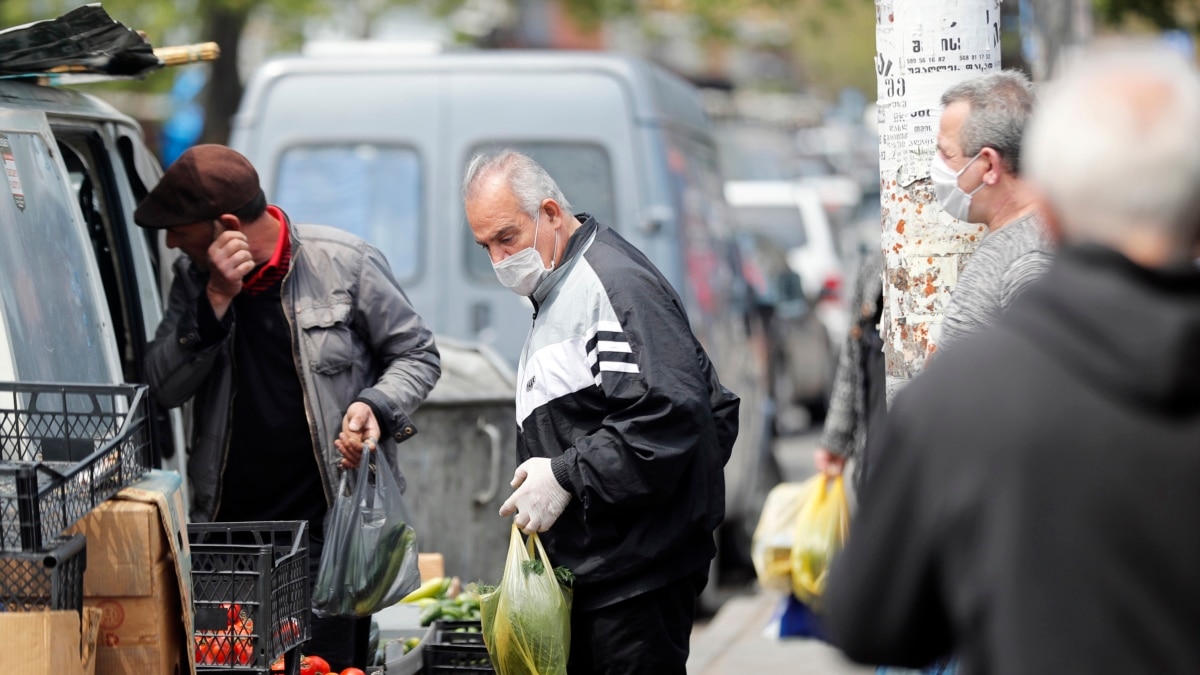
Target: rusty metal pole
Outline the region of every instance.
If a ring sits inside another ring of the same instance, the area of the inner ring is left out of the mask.
[[[956,82],[1000,67],[1000,0],[876,0],[877,24],[877,96],[880,154],[882,217],[882,244],[885,262],[883,325],[888,401],[900,387],[920,371],[962,266],[984,233],[985,227],[958,222],[945,214],[936,202],[929,178],[929,166],[935,151],[942,93]]]

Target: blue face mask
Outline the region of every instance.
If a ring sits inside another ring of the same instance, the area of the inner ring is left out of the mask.
[[[539,207],[535,220],[534,244],[492,265],[501,284],[519,295],[531,296],[541,282],[554,268],[553,258],[557,256],[558,242],[558,232],[555,233],[555,244],[550,268],[545,267],[542,259],[536,248],[541,209]]]

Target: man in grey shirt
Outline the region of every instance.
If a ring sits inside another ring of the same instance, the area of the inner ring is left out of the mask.
[[[1022,290],[1046,271],[1052,259],[1054,245],[1038,215],[1034,190],[1019,176],[1022,135],[1034,103],[1032,87],[1026,76],[1017,71],[1002,71],[969,79],[948,89],[942,96],[943,111],[931,174],[938,200],[949,215],[965,222],[987,226],[983,240],[964,267],[943,318],[940,336],[934,341],[939,351],[973,333],[992,324]]]

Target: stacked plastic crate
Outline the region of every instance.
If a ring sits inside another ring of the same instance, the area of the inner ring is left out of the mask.
[[[0,612],[40,612],[68,610],[83,614],[83,577],[86,564],[86,543],[84,535],[63,536],[63,531],[149,469],[150,453],[145,386],[128,385],[48,384],[0,382]]]

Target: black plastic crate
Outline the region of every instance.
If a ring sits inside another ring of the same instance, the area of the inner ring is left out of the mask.
[[[63,531],[125,486],[141,477],[150,467],[149,425],[147,419],[147,388],[143,385],[48,384],[0,382],[0,550],[43,551],[47,543],[59,539]]]
[[[0,553],[0,611],[15,612],[57,610],[73,610],[81,613],[83,606],[83,579],[86,566],[86,541],[84,535],[78,534],[57,542],[44,552],[9,551]]]
[[[195,620],[193,647],[197,652],[197,672],[225,672],[268,673],[272,662],[310,638],[311,594],[308,576],[308,530],[305,521],[258,521],[254,522],[190,524],[188,528],[192,562],[192,586]]]
[[[476,620],[452,621],[440,620],[434,622],[431,636],[423,641],[422,649],[424,656],[424,673],[495,673],[483,639],[481,622]]]

